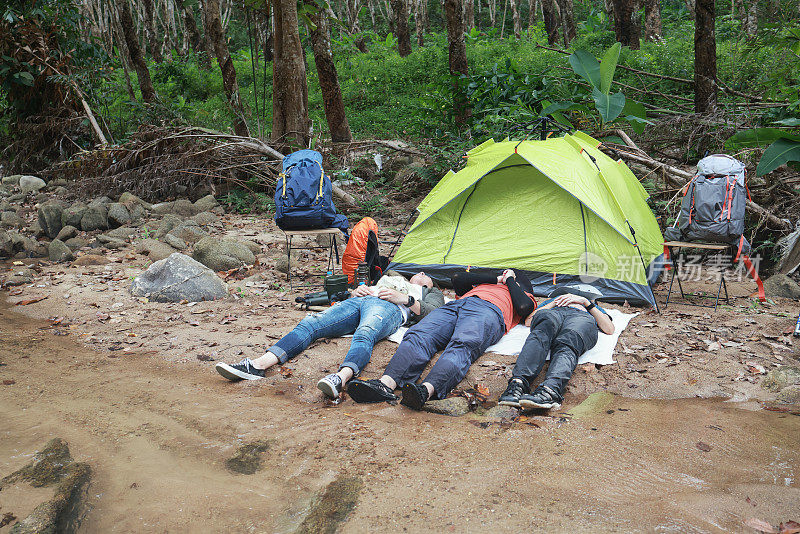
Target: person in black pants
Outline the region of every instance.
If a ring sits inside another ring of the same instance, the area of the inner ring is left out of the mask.
[[[609,335],[614,333],[614,326],[610,316],[602,308],[583,296],[568,293],[545,301],[525,323],[532,328],[518,358],[507,388],[499,400],[499,404],[517,407],[524,410],[560,408],[567,384],[575,369],[580,355],[593,347],[598,340],[598,330]],[[531,384],[541,371],[550,352],[551,360],[545,379],[533,393],[529,393]]]
[[[535,308],[530,282],[523,276],[517,276],[513,271],[507,270],[501,274],[461,272],[452,277],[453,286],[459,298],[433,311],[407,332],[380,379],[351,381],[348,387],[349,396],[356,402],[375,402],[396,400],[395,389],[402,386],[402,404],[419,411],[430,398],[443,399],[465,377],[471,364],[484,353],[487,347],[499,341],[503,334],[530,315]],[[421,384],[417,382],[430,360],[440,350],[444,351]]]

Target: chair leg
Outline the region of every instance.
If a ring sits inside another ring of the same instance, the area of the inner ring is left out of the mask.
[[[293,288],[291,277],[291,264],[292,236],[287,235],[286,238],[287,260],[287,279],[290,285],[290,292]]]

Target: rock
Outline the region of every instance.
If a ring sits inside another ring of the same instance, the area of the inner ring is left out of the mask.
[[[17,202],[21,201],[25,199],[26,195],[25,195],[21,193],[17,193],[9,196],[8,199],[11,202]]]
[[[280,255],[275,261],[274,267],[278,272],[288,274],[289,268],[289,258],[285,255]]]
[[[206,212],[210,211],[219,205],[217,201],[214,196],[210,194],[206,196],[201,198],[194,202],[194,207],[196,212]]]
[[[0,230],[0,258],[9,258],[13,255],[14,251],[14,244],[11,238],[7,232],[3,230]]]
[[[156,214],[164,215],[173,213],[173,202],[162,202],[164,203],[151,204],[151,211]]]
[[[131,221],[132,219],[131,215],[127,208],[121,203],[112,203],[108,205],[108,211],[107,215],[109,224],[114,227],[118,227],[123,226]]]
[[[34,192],[38,192],[46,186],[46,182],[40,178],[33,176],[21,176],[19,180],[19,185],[21,193],[26,194]]]
[[[262,465],[261,457],[269,448],[270,444],[266,441],[255,441],[257,442],[248,443],[240,446],[232,457],[226,460],[225,464],[228,469],[236,473],[249,475],[254,473],[261,469]]]
[[[147,215],[146,209],[142,206],[137,204],[127,208],[128,209],[132,221],[137,221],[141,219]]]
[[[73,260],[72,266],[82,266],[105,265],[111,262],[110,260],[104,256],[99,255],[95,254],[85,254],[80,256],[74,261]]]
[[[72,226],[76,228],[80,228],[83,215],[87,209],[87,206],[81,202],[76,202],[62,212],[61,221],[63,226]]]
[[[776,399],[780,402],[788,404],[800,404],[800,385],[791,385],[793,386],[788,386],[782,389],[778,395]]]
[[[130,210],[132,207],[137,205],[148,211],[152,209],[152,204],[146,202],[137,196],[129,192],[124,192],[119,196],[118,202],[126,206]]]
[[[23,175],[10,175],[2,178],[2,184],[5,185],[18,185],[22,176]]]
[[[69,183],[66,179],[62,178],[55,178],[57,179],[53,179],[48,182],[48,187],[52,186],[53,187],[61,186],[65,186]]]
[[[228,295],[227,286],[212,270],[189,257],[180,253],[174,253],[168,257],[155,262],[143,273],[134,279],[131,289],[132,296],[146,297],[150,300],[158,302],[179,302],[186,299],[191,302],[224,298]]]
[[[172,234],[167,234],[164,238],[164,242],[176,249],[181,251],[186,249],[188,246],[185,241],[176,236]]]
[[[483,415],[487,417],[503,419],[512,419],[518,416],[520,412],[518,409],[510,406],[501,405],[497,405],[487,410]]]
[[[45,237],[46,235],[41,226],[38,220],[36,220],[28,227],[28,231],[35,237]]]
[[[469,413],[469,403],[465,397],[451,397],[438,400],[432,400],[425,403],[422,410],[432,413],[457,417]]]
[[[33,278],[24,276],[23,275],[13,274],[4,281],[3,285],[7,287],[14,287],[22,285],[29,284],[33,282]]]
[[[172,208],[172,212],[178,215],[189,217],[194,215],[201,211],[192,204],[189,200],[185,199],[179,199],[174,202]]]
[[[66,477],[66,468],[72,461],[67,442],[59,438],[52,438],[41,451],[36,452],[30,462],[18,470],[7,476],[0,481],[0,488],[19,482],[26,482],[35,487],[45,487],[58,483]]]
[[[174,236],[189,244],[194,244],[209,235],[199,227],[196,222],[189,220],[183,222],[171,230],[170,230],[169,234]]]
[[[44,232],[50,239],[54,239],[56,237],[63,226],[62,219],[63,209],[61,205],[53,200],[40,205],[38,209],[38,221],[40,226]]]
[[[50,200],[51,200],[51,195],[45,192],[38,192],[33,198],[35,202],[35,203],[39,204],[44,203]]]
[[[78,232],[77,228],[71,225],[67,225],[62,228],[59,232],[56,238],[62,241],[65,241],[69,239],[77,236]]]
[[[89,207],[103,207],[107,209],[108,205],[113,202],[109,197],[105,196],[101,196],[94,199],[89,203]]]
[[[255,261],[255,257],[248,247],[238,241],[231,239],[219,239],[211,237],[205,237],[197,242],[194,247],[193,258],[217,272],[237,268],[243,265],[252,265]]]
[[[89,241],[80,237],[74,237],[69,239],[64,242],[70,250],[74,251],[80,249],[89,245]]]
[[[48,253],[50,261],[57,262],[72,261],[74,258],[72,251],[64,242],[57,239],[55,239],[48,245]]]
[[[145,254],[153,261],[158,261],[167,258],[177,251],[167,244],[154,239],[144,239],[136,243],[136,250],[138,253]]]
[[[105,248],[115,250],[125,248],[128,244],[125,240],[114,238],[104,234],[100,234],[96,237],[97,245]]]
[[[16,211],[16,207],[4,199],[4,200],[0,201],[0,211]]]
[[[192,221],[193,220],[200,225],[203,226],[211,225],[219,223],[220,219],[218,216],[208,211],[204,211],[197,214],[192,217]]]
[[[5,211],[0,214],[0,224],[5,227],[9,227],[18,228],[23,227],[26,222],[13,211]]]
[[[108,223],[107,210],[103,205],[95,204],[97,205],[90,205],[83,214],[80,225],[81,229],[87,232],[97,230],[107,230],[109,227]]]
[[[239,241],[246,246],[254,255],[260,254],[262,252],[262,248],[259,244],[252,241],[243,239]]]
[[[22,246],[22,250],[27,257],[45,257],[48,255],[48,251],[47,247],[35,240],[25,237]]]
[[[157,238],[162,238],[174,228],[182,223],[184,221],[182,219],[172,214],[168,214],[163,217],[159,225],[155,230],[153,235]]]
[[[800,385],[800,367],[792,366],[784,366],[770,370],[766,375],[762,383],[762,387],[774,392],[778,392],[787,386]]]
[[[59,186],[54,188],[53,193],[58,196],[61,196],[65,195],[68,191],[66,187],[63,186]]]
[[[12,249],[15,251],[19,251],[23,249],[24,243],[26,238],[17,232],[9,231],[8,235],[11,240],[12,244]]]
[[[610,406],[614,399],[613,393],[599,391],[591,394],[581,403],[569,410],[569,414],[576,418],[587,417],[593,416],[605,411]]]
[[[364,485],[362,480],[357,477],[341,475],[327,485],[322,495],[314,499],[308,513],[293,534],[332,533],[340,531],[340,525],[347,520],[348,516],[357,506],[360,493]]]
[[[140,231],[136,228],[126,227],[123,226],[106,232],[103,234],[109,237],[115,239],[125,240],[137,234]]]
[[[763,282],[765,292],[767,297],[780,297],[798,300],[800,297],[800,286],[788,276],[783,274],[775,274]]]

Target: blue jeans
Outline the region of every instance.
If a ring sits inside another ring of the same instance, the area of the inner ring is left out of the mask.
[[[354,297],[335,304],[325,311],[305,317],[292,331],[274,344],[268,350],[278,357],[281,364],[303,352],[314,341],[321,338],[333,338],[353,334],[352,342],[341,368],[350,367],[356,377],[370,360],[374,344],[395,332],[404,319],[398,305],[372,296]]]
[[[476,296],[453,301],[433,311],[407,331],[395,354],[390,361],[384,373],[392,378],[399,385],[416,382],[436,352],[444,349],[439,358],[423,381],[433,385],[435,398],[442,399],[465,377],[472,363],[483,354],[489,346],[499,341],[505,330],[502,312],[497,306]]]

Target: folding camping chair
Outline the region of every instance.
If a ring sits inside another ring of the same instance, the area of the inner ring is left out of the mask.
[[[732,247],[726,244],[718,244],[694,242],[669,241],[664,243],[664,247],[669,251],[669,260],[672,272],[666,301],[664,306],[665,310],[669,303],[674,281],[677,278],[679,288],[684,305],[717,309],[720,299],[721,294],[724,289],[725,299],[725,305],[730,303],[724,272],[720,271],[719,276],[719,284],[713,306],[706,304],[700,304],[689,302],[688,296],[695,296],[701,298],[711,298],[708,295],[686,294],[682,287],[681,279],[677,275],[678,270],[684,265],[684,256],[683,249],[688,249],[693,248],[712,251],[711,257],[719,256],[724,259],[723,253]]]
[[[339,253],[336,241],[336,236],[342,231],[337,228],[327,228],[323,229],[295,230],[283,230],[286,242],[287,258],[287,278],[290,284],[290,291],[293,287],[291,273],[291,254],[292,250],[308,250],[317,249],[328,250],[327,271],[335,272],[335,267],[339,260]],[[293,238],[296,236],[311,236],[315,237],[320,235],[329,235],[330,239],[329,244],[321,245],[311,245],[299,246],[293,245]],[[334,253],[336,260],[334,263]]]

